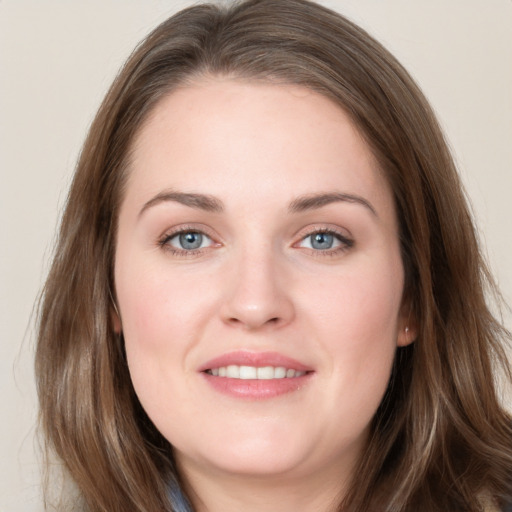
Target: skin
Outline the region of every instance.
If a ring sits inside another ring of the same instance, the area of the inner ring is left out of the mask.
[[[123,332],[131,377],[140,401],[157,428],[173,444],[178,464],[198,511],[328,511],[340,499],[367,438],[369,424],[386,390],[396,346],[410,343],[415,336],[402,300],[404,274],[399,245],[397,221],[391,191],[370,151],[346,114],[328,99],[304,88],[210,78],[177,90],[161,101],[140,131],[134,145],[126,193],[120,211],[115,270],[119,315],[114,318],[116,329]],[[272,351],[299,361],[311,370],[305,383],[291,392],[264,399],[250,399],[227,395],[213,388],[198,369],[207,361],[237,349],[255,353]],[[206,194],[222,204],[223,211],[208,211],[172,199],[154,199],[168,192]],[[289,206],[306,195],[349,193],[362,201],[333,201],[298,211]],[[206,233],[202,248],[194,252],[181,252],[176,229]],[[313,248],[310,235],[319,230],[333,230],[340,238],[329,251]]]

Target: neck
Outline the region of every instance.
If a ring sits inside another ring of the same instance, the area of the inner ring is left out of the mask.
[[[338,470],[341,468],[331,468],[317,471],[313,475],[301,476],[270,475],[262,476],[206,472],[204,467],[190,462],[186,464],[187,469],[184,473],[186,482],[185,487],[196,512],[238,512],[242,510],[246,512],[275,512],[276,508],[281,512],[334,512],[338,509],[346,488],[347,476]]]

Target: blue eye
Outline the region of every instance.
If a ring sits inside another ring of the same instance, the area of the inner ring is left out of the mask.
[[[313,251],[337,252],[352,247],[354,243],[353,240],[347,238],[333,231],[316,231],[303,238],[298,245],[300,247],[315,250]]]
[[[192,231],[184,231],[168,236],[162,241],[162,245],[166,245],[178,251],[190,252],[210,246],[212,241],[208,236],[200,232],[190,230]]]
[[[188,250],[192,250],[200,248],[202,244],[203,239],[203,235],[199,233],[195,232],[189,232],[178,235],[179,244],[181,245],[181,248]]]
[[[330,249],[334,246],[335,238],[333,234],[327,233],[316,233],[309,236],[310,240],[311,248],[319,250],[325,250]]]

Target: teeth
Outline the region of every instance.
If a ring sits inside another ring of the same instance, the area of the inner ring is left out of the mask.
[[[248,366],[240,366],[239,377],[241,379],[257,379],[257,368]]]
[[[240,366],[230,365],[226,367],[226,377],[239,379],[240,377]]]
[[[274,378],[274,376],[275,372],[273,367],[268,366],[266,367],[259,367],[257,370],[257,378],[261,380],[264,379],[269,380]]]
[[[289,378],[294,378],[303,376],[307,372],[288,369],[284,367],[276,367],[270,366],[260,367],[229,365],[225,367],[214,368],[207,370],[207,373],[214,376],[238,379],[265,380]]]
[[[280,379],[281,378],[285,378],[287,373],[287,372],[286,368],[282,367],[276,367],[274,370],[274,378]]]

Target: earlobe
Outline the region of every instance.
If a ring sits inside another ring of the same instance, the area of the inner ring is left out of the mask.
[[[402,347],[406,346],[412,343],[416,340],[417,336],[417,330],[416,326],[408,324],[409,323],[400,328],[397,338],[397,346]]]
[[[416,341],[418,334],[418,322],[410,300],[404,297],[402,303],[399,313],[398,321],[397,344],[398,347],[404,347],[409,345]]]

